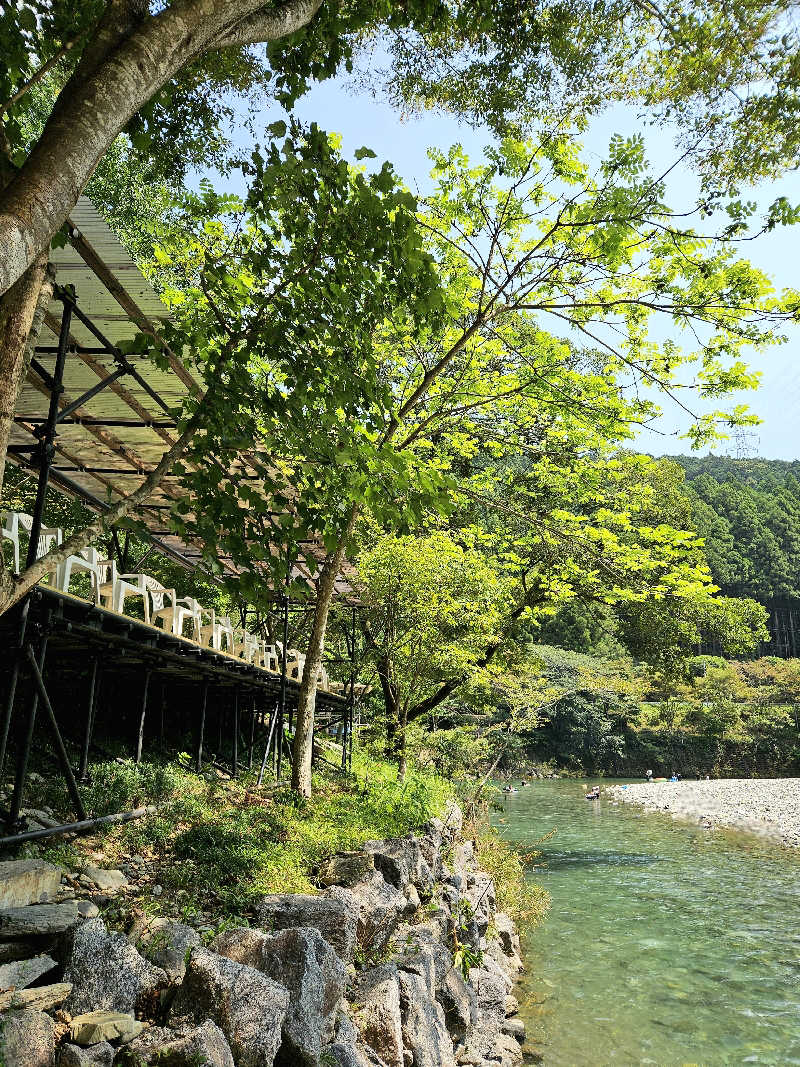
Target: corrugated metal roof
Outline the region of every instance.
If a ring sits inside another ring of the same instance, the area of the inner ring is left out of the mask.
[[[175,437],[170,417],[135,379],[127,374],[79,407],[70,419],[59,424],[54,465],[54,480],[60,472],[90,497],[115,500],[132,492],[161,458]],[[113,232],[87,198],[82,196],[70,216],[72,231],[70,243],[50,253],[59,286],[73,286],[78,308],[113,346],[132,338],[142,330],[155,331],[170,313]],[[98,351],[101,342],[75,314],[70,325],[71,347],[65,363],[64,388],[58,406],[65,408],[117,368],[113,353]],[[170,368],[163,371],[146,357],[127,357],[140,375],[169,407],[179,408],[189,391],[201,387],[196,369],[168,351]],[[34,369],[30,369],[19,399],[10,443],[27,446],[36,440],[32,431],[46,419],[50,391]],[[189,562],[198,558],[198,548],[165,531],[165,509],[180,493],[175,479],[167,479],[138,513],[160,542]],[[49,374],[53,371],[57,346],[63,303],[54,297],[38,341],[36,359]],[[350,586],[342,580],[339,592],[349,592]]]

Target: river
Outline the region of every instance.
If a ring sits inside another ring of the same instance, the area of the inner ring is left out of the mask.
[[[603,1067],[608,1064],[706,1065],[749,1064],[800,1064],[800,853],[782,850],[746,835],[702,829],[607,801],[585,801],[585,786],[573,781],[538,781],[506,798],[494,822],[506,838],[527,848],[554,828],[557,833],[543,844],[531,877],[550,892],[553,906],[543,924],[522,939],[527,972],[517,992],[529,1036],[527,1047],[541,1054],[546,1067]]]

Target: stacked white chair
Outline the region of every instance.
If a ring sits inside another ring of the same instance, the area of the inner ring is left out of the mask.
[[[175,589],[168,589],[151,576],[141,573],[118,573],[116,562],[111,559],[100,559],[96,549],[87,547],[67,557],[55,570],[55,587],[68,594],[73,573],[81,570],[90,576],[93,602],[118,614],[124,614],[126,599],[141,597],[145,622],[161,627],[175,636],[185,638],[184,627],[189,623],[192,639],[204,647],[239,658],[274,673],[281,673],[283,646],[279,641],[269,644],[242,628],[235,630],[229,617],[216,615],[214,609],[206,609],[192,597],[178,598]],[[0,513],[0,539],[11,542],[15,573],[19,573],[25,533],[30,537],[34,520],[26,513],[7,511]],[[63,544],[63,535],[61,529],[42,527],[38,538],[36,558],[40,558],[54,546]],[[289,648],[286,652],[286,675],[296,681],[302,678],[306,656]],[[330,681],[326,669],[320,666],[317,681],[322,689],[337,693],[345,688],[339,683]],[[366,691],[364,686],[356,686],[356,692]]]

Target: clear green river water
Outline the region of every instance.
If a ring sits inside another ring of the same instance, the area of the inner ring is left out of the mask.
[[[553,905],[544,923],[528,935],[523,944],[528,971],[517,992],[528,1031],[528,1048],[541,1054],[546,1067],[573,1067],[638,1064],[677,1065],[800,1064],[800,855],[740,834],[704,830],[608,801],[585,801],[586,787],[574,781],[539,781],[506,798],[494,822],[508,839],[528,848],[554,828],[557,834],[540,846],[541,853],[530,876],[550,892]]]

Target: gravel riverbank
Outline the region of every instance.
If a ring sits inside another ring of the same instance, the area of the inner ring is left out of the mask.
[[[709,826],[721,826],[743,830],[776,840],[787,846],[800,848],[800,778],[780,779],[732,779],[647,783],[606,787],[604,794],[624,803],[637,804],[649,811],[664,812]]]

